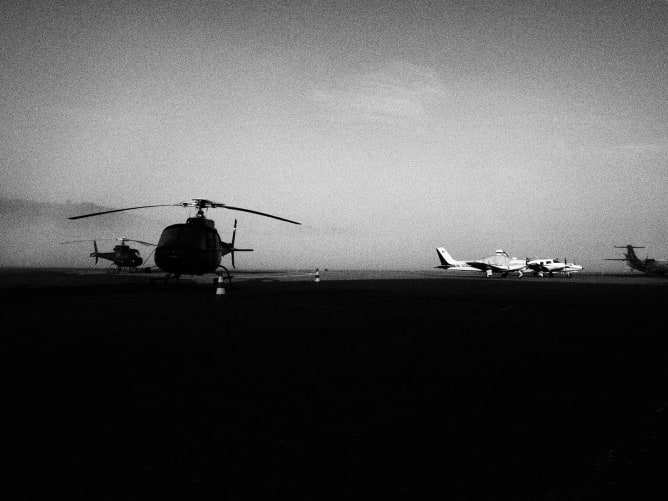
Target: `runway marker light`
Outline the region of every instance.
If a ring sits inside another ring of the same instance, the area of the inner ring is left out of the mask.
[[[225,289],[222,275],[219,275],[217,282],[216,297],[217,297],[225,295]]]
[[[313,281],[317,282],[320,282],[319,270],[320,269],[316,268],[315,275],[315,280]]]

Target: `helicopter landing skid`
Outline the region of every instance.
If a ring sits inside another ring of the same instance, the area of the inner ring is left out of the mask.
[[[213,279],[214,283],[218,282],[218,277],[222,277],[222,279],[227,281],[231,285],[232,280],[232,276],[229,271],[225,266],[220,265],[219,268],[214,273],[218,276]],[[168,272],[162,277],[150,277],[149,280],[152,283],[159,281],[163,281],[166,283],[172,279],[178,281],[182,274],[171,273],[173,272]]]
[[[166,273],[163,277],[150,277],[149,280],[152,284],[153,283],[160,280],[160,281],[164,281],[166,283],[171,279],[178,281],[181,275],[169,272],[170,273]]]

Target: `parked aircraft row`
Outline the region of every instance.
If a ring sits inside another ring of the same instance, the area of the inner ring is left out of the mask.
[[[231,242],[224,242],[217,231],[213,220],[207,218],[204,211],[210,208],[220,208],[250,213],[298,225],[302,223],[262,212],[228,205],[204,199],[196,198],[189,202],[141,206],[109,210],[70,217],[68,219],[73,220],[130,210],[173,206],[196,209],[196,216],[187,218],[185,223],[172,224],[164,228],[157,244],[131,240],[147,245],[155,246],[154,258],[157,268],[167,273],[166,278],[177,277],[184,275],[201,275],[212,273],[221,274],[225,271],[229,277],[228,269],[221,264],[221,258],[229,253],[234,267],[234,252],[254,250],[235,248],[236,219]],[[138,250],[126,246],[124,242],[131,239],[122,239],[122,245],[114,247],[114,253],[102,253],[98,251],[96,242],[94,240],[94,252],[89,256],[111,261],[119,272],[123,267],[136,269],[143,263]]]
[[[480,259],[470,260],[458,260],[453,258],[444,247],[437,247],[437,253],[440,263],[436,268],[451,270],[479,272],[484,272],[488,278],[495,272],[505,277],[512,273],[521,277],[527,272],[532,272],[537,276],[564,274],[570,278],[575,273],[583,270],[582,266],[568,261],[551,258],[527,258],[523,260],[515,257],[510,257],[507,253],[500,249],[496,251],[495,255]],[[615,246],[615,248],[627,249],[623,258],[606,258],[610,261],[624,261],[632,270],[636,270],[649,275],[668,275],[668,260],[648,258],[642,259],[635,254],[635,249],[643,249],[644,247],[629,245],[624,246]]]
[[[550,277],[557,273],[564,274],[570,278],[572,274],[583,270],[583,266],[551,258],[530,258],[522,259],[511,257],[502,249],[496,250],[495,255],[476,260],[455,260],[444,247],[437,247],[437,254],[441,264],[435,268],[450,270],[480,272],[485,273],[487,277],[491,277],[495,272],[506,278],[511,273],[522,277],[526,271],[530,271],[541,278],[546,272]]]
[[[227,254],[231,255],[234,268],[234,252],[254,250],[235,248],[236,220],[235,220],[231,243],[223,242],[216,229],[213,221],[205,217],[204,210],[211,208],[221,208],[251,213],[298,225],[298,222],[262,212],[228,205],[204,199],[192,199],[192,201],[170,204],[150,205],[110,210],[70,217],[72,220],[136,209],[172,206],[196,208],[196,216],[187,218],[186,223],[168,225],[163,231],[157,244],[120,237],[121,244],[114,247],[114,252],[99,252],[97,242],[93,240],[94,252],[90,254],[96,261],[100,258],[110,261],[120,270],[123,268],[136,269],[145,261],[141,258],[139,251],[128,246],[125,242],[130,241],[154,247],[156,266],[171,276],[178,278],[181,274],[198,275],[228,271],[221,263],[221,258]],[[438,247],[437,252],[440,263],[436,268],[461,271],[482,272],[491,277],[493,273],[498,273],[505,277],[512,273],[522,277],[528,270],[538,276],[561,274],[571,277],[573,273],[584,270],[581,265],[552,258],[528,258],[522,259],[511,257],[500,248],[495,254],[481,259],[461,260],[454,259],[444,247]],[[657,274],[662,275],[668,273],[668,261],[647,258],[643,260],[636,256],[634,249],[644,248],[626,245],[626,252],[623,259],[607,259],[625,261],[633,269],[648,274]]]

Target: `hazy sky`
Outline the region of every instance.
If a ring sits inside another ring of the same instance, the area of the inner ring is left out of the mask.
[[[616,255],[613,245],[646,245],[653,257],[668,257],[668,1],[539,1],[535,2],[303,1],[251,2],[146,1],[28,2],[0,1],[0,195],[53,202],[91,202],[115,208],[178,202],[198,197],[299,220],[302,226],[220,209],[209,212],[226,240],[235,217],[239,219],[238,243],[257,250],[237,259],[248,267],[265,265],[346,268],[429,268],[438,264],[435,247],[444,245],[456,259],[482,258],[502,247],[512,255],[566,257],[591,268]],[[141,215],[179,223],[188,216],[186,209],[171,208]],[[156,235],[133,235],[140,239],[157,241]]]

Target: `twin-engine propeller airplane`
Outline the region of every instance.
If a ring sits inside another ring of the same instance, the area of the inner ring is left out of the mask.
[[[232,263],[234,267],[234,251],[252,251],[252,249],[235,249],[234,244],[236,229],[236,222],[231,244],[222,241],[215,227],[214,221],[206,218],[203,209],[216,208],[221,208],[251,213],[299,225],[298,222],[265,213],[238,207],[234,207],[204,199],[192,199],[192,201],[172,204],[151,205],[117,209],[70,217],[71,220],[129,210],[158,207],[192,207],[197,209],[196,217],[188,217],[185,223],[174,224],[164,228],[155,250],[154,258],[156,266],[167,273],[167,278],[174,277],[178,278],[182,275],[202,275],[210,273],[220,273],[219,269],[228,270],[220,264],[223,255],[231,254]]]
[[[553,277],[555,273],[565,274],[569,278],[571,278],[573,273],[578,272],[583,270],[583,267],[574,263],[569,263],[566,259],[562,262],[557,259],[547,258],[549,259],[537,258],[527,258],[526,263],[527,269],[532,270],[536,276],[543,277],[546,272],[548,276]]]
[[[94,251],[89,255],[94,258],[97,265],[99,258],[111,261],[111,265],[116,267],[115,271],[120,273],[124,269],[131,270],[129,269],[137,270],[144,262],[138,250],[127,245],[126,242],[135,242],[147,246],[157,246],[152,243],[122,237],[115,239],[122,243],[115,245],[112,252],[99,252],[97,245],[97,240],[81,240],[62,242],[64,244],[83,242],[93,242]],[[98,239],[101,240],[110,240],[108,239]]]
[[[624,246],[615,246],[615,248],[625,248],[627,253],[624,253],[625,258],[608,258],[605,260],[614,261],[625,261],[632,270],[637,270],[649,275],[663,275],[668,274],[668,260],[660,260],[647,258],[643,260],[637,257],[634,249],[642,249],[646,247],[628,245]]]
[[[526,260],[510,257],[507,253],[500,249],[496,251],[495,255],[477,260],[469,260],[463,261],[454,259],[444,247],[437,247],[437,254],[441,263],[437,268],[450,270],[484,272],[489,279],[493,273],[500,273],[503,278],[507,277],[509,273],[516,273],[520,279],[523,275],[523,272],[526,267]]]

